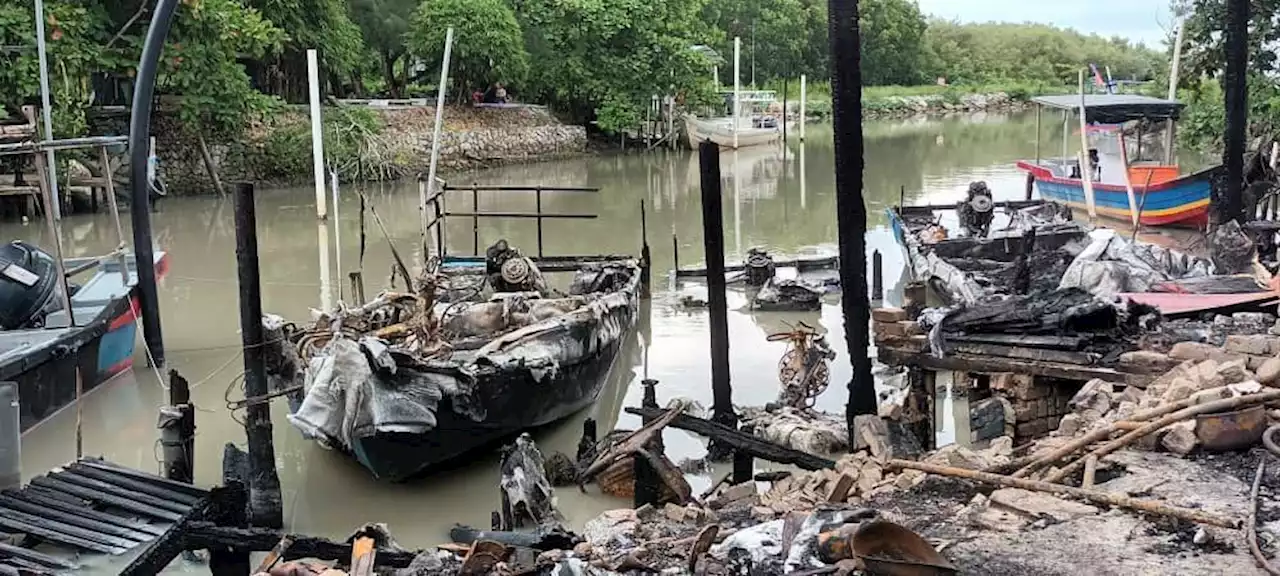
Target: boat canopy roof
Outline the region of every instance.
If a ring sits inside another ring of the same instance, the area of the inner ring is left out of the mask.
[[[1184,104],[1173,100],[1169,100],[1139,95],[1123,94],[1085,94],[1084,101],[1087,121],[1092,123],[1119,124],[1129,121],[1143,119],[1163,120],[1170,119],[1177,120]],[[1067,110],[1078,110],[1082,102],[1079,94],[1065,94],[1034,97],[1032,101],[1042,106]]]

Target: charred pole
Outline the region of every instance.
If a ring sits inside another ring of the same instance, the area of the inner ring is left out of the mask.
[[[283,514],[279,480],[275,465],[270,404],[256,399],[268,393],[263,343],[262,309],[253,184],[239,183],[235,195],[236,255],[239,287],[240,321],[242,335],[244,368],[244,393],[247,401],[245,426],[248,443],[250,523],[255,526],[278,528],[283,527]]]
[[[703,238],[707,277],[713,399],[713,421],[732,428],[737,428],[737,417],[732,404],[732,391],[730,377],[725,266],[721,176],[719,146],[709,140],[701,143],[699,150]],[[709,447],[709,458],[714,461],[723,461],[730,457],[732,450],[713,441]]]
[[[1225,106],[1225,142],[1223,163],[1226,170],[1226,186],[1214,187],[1219,196],[1213,199],[1216,216],[1215,221],[1219,224],[1243,217],[1242,192],[1244,181],[1244,160],[1247,125],[1247,65],[1249,0],[1227,0],[1226,5],[1225,42],[1225,61],[1223,82]]]
[[[870,311],[866,273],[867,261],[865,250],[866,210],[863,199],[863,134],[862,130],[859,9],[857,0],[829,0],[829,44],[832,62],[832,86],[837,216],[839,253],[839,277],[843,289],[842,308],[846,344],[854,373],[848,387],[849,394],[846,416],[851,434],[855,415],[877,413],[877,405],[870,360],[868,356]]]

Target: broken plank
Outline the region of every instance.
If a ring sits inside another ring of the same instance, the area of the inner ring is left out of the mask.
[[[241,528],[221,527],[209,522],[193,522],[188,524],[184,535],[189,549],[225,548],[240,552],[269,551],[286,535],[274,530],[262,528]],[[307,558],[329,560],[350,561],[353,545],[320,538],[298,535],[287,535],[293,542],[283,553],[284,560]],[[407,568],[417,553],[379,549],[375,558],[378,567]]]
[[[1010,335],[1006,334],[947,334],[944,339],[950,342],[965,342],[987,344],[1021,346],[1071,351],[1080,350],[1087,342],[1087,338],[1079,336]]]
[[[153,518],[169,521],[176,521],[181,518],[182,514],[158,508],[130,499],[107,494],[100,494],[86,488],[51,478],[41,477],[32,478],[32,484],[45,487],[55,491],[83,497],[102,504],[116,507],[134,513]]]
[[[15,557],[5,557],[2,562],[19,568],[24,573],[30,575],[47,576],[52,576],[59,573],[52,568],[31,561]]]
[[[0,495],[0,507],[40,516],[71,525],[93,530],[105,534],[113,535],[135,541],[139,543],[151,540],[154,535],[130,528],[121,527],[111,523],[103,522],[75,514],[40,506],[32,503]]]
[[[80,538],[10,518],[0,514],[0,526],[55,542],[93,551],[116,555],[129,549],[125,547],[114,546]]]
[[[2,507],[0,507],[0,518],[6,518],[57,532],[61,534],[116,547],[128,549],[138,545],[137,541],[99,532],[43,517]]]
[[[188,527],[196,521],[202,519],[213,505],[210,499],[206,499],[183,514],[160,536],[150,545],[138,555],[120,572],[120,576],[149,576],[158,574],[186,549],[199,549],[188,547],[185,537]],[[218,569],[211,559],[210,565],[215,574],[219,574]],[[247,573],[247,566],[243,573]]]
[[[944,345],[948,353],[970,354],[977,356],[994,356],[1042,362],[1051,362],[1083,366],[1092,366],[1100,356],[1084,352],[1068,351],[1017,345],[1002,345],[978,343],[953,342],[949,339]]]
[[[894,366],[918,366],[925,369],[994,374],[1009,372],[1045,376],[1085,382],[1096,378],[1109,382],[1122,383],[1143,387],[1153,379],[1150,375],[1127,374],[1106,368],[1047,362],[1039,362],[1013,358],[976,356],[962,353],[950,354],[943,358],[937,358],[931,354],[880,346],[876,349],[878,358],[881,362]]]
[[[68,469],[76,474],[134,491],[143,493],[172,502],[176,502],[188,505],[194,505],[203,500],[202,496],[172,490],[151,483],[132,479],[124,476],[103,471],[99,469],[77,463],[71,465]]]
[[[165,529],[134,518],[116,515],[91,509],[88,502],[82,506],[76,506],[59,499],[47,497],[48,492],[29,490],[20,492],[7,490],[2,493],[6,497],[25,502],[104,523],[110,524],[148,534],[152,537],[162,534]]]
[[[71,472],[64,471],[47,474],[48,478],[58,480],[107,494],[144,502],[154,507],[170,511],[180,515],[190,508],[190,504],[168,501],[131,491],[127,489],[90,478]]]
[[[69,561],[32,550],[4,543],[0,543],[0,557],[7,558],[18,558],[53,568],[69,570],[75,570],[79,569],[79,565]]]
[[[716,440],[736,450],[746,452],[754,457],[778,463],[795,465],[806,470],[830,469],[835,467],[835,462],[829,459],[805,452],[784,447],[718,423],[684,414],[680,414],[671,422],[670,426],[699,434]],[[647,418],[654,418],[662,416],[664,410],[656,409],[627,407],[625,412]]]
[[[99,469],[107,472],[156,485],[171,490],[203,498],[208,495],[208,491],[192,485],[171,480],[136,470],[131,469],[100,459],[83,459],[77,462],[82,465]]]

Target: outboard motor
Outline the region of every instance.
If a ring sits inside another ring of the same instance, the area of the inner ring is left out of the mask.
[[[982,238],[988,235],[994,216],[994,206],[993,195],[984,181],[977,181],[970,184],[967,199],[959,204],[957,210],[961,226],[967,235],[971,237]]]
[[[59,310],[61,306],[57,268],[54,257],[35,246],[21,241],[14,241],[0,247],[0,330],[42,327],[49,313]]]

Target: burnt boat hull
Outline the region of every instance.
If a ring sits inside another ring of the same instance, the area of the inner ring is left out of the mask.
[[[377,478],[394,482],[407,480],[445,464],[481,454],[484,448],[492,447],[527,430],[560,421],[592,405],[599,397],[620,348],[620,340],[581,362],[565,367],[555,376],[538,383],[529,372],[518,373],[502,372],[488,375],[478,383],[486,392],[484,401],[487,418],[479,422],[455,411],[451,399],[442,400],[437,414],[438,424],[433,430],[419,434],[381,432],[355,439],[352,451],[355,458]]]

